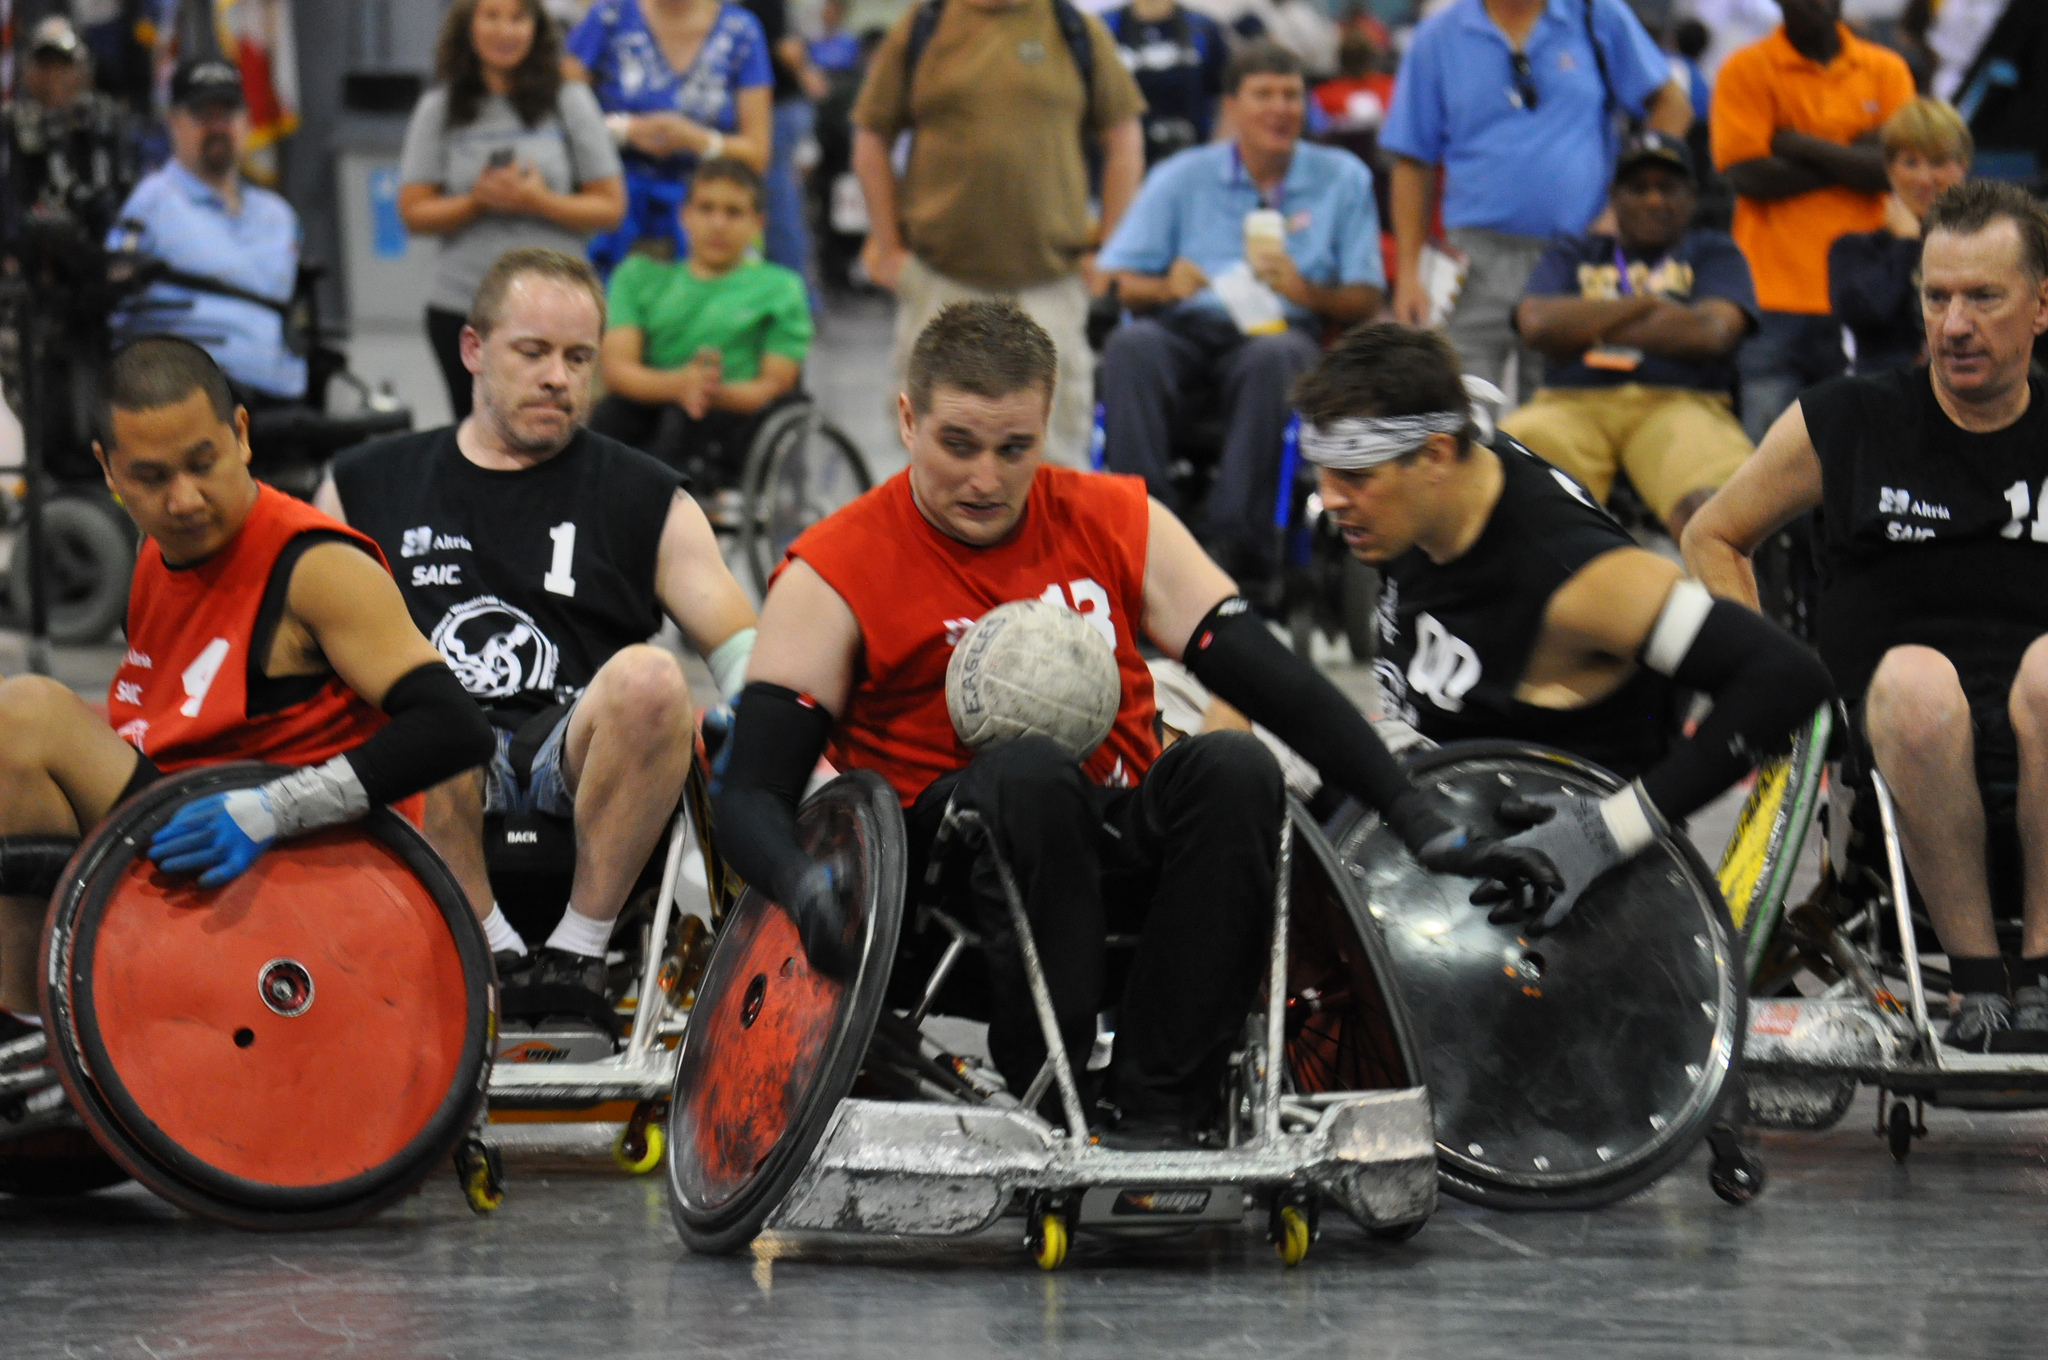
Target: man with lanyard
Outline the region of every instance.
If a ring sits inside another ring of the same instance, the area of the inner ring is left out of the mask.
[[[1747,458],[1752,448],[1732,410],[1735,351],[1755,324],[1755,300],[1745,259],[1725,233],[1689,228],[1696,201],[1694,164],[1683,141],[1647,130],[1630,138],[1617,158],[1611,199],[1617,229],[1555,241],[1533,271],[1512,319],[1523,340],[1545,356],[1545,382],[1528,404],[1502,420],[1502,430],[1589,489],[1604,505],[1619,470],[1675,540],[1690,516]]]
[[[1301,142],[1306,93],[1299,57],[1276,44],[1260,40],[1230,59],[1224,105],[1236,130],[1235,140],[1194,149],[1153,173],[1097,260],[1136,317],[1110,334],[1098,381],[1104,434],[1104,467],[1144,477],[1152,494],[1177,513],[1182,509],[1170,470],[1174,433],[1191,415],[1192,394],[1208,390],[1220,399],[1227,425],[1212,488],[1197,532],[1206,549],[1251,594],[1277,570],[1272,508],[1291,383],[1317,357],[1322,327],[1358,321],[1378,311],[1384,280],[1371,172],[1349,152]],[[1231,300],[1247,292],[1263,297],[1269,310],[1263,324],[1249,323]]]
[[[1381,656],[1375,666],[1385,711],[1438,743],[1475,738],[1511,738],[1556,745],[1634,782],[1603,801],[1571,795],[1507,799],[1501,817],[1534,825],[1506,843],[1544,852],[1563,874],[1564,888],[1531,925],[1544,930],[1562,920],[1588,886],[1743,777],[1761,758],[1788,748],[1792,731],[1830,694],[1827,674],[1809,650],[1754,613],[1717,601],[1669,560],[1640,548],[1576,483],[1507,439],[1484,439],[1448,342],[1435,334],[1386,323],[1354,329],[1297,386],[1302,456],[1317,465],[1319,493],[1355,557],[1382,567]],[[1693,737],[1675,741],[1674,686],[1706,693],[1714,706]],[[1496,920],[1521,915],[1522,905],[1509,900],[1496,909]],[[1502,895],[1482,888],[1475,901]]]
[[[614,921],[680,799],[694,744],[689,688],[674,656],[646,643],[667,613],[704,656],[724,693],[736,693],[753,635],[753,611],[724,563],[708,522],[675,473],[650,457],[584,429],[605,315],[603,292],[586,263],[559,252],[528,247],[503,254],[481,280],[462,339],[464,361],[475,378],[475,409],[459,426],[393,437],[339,457],[316,502],[367,533],[395,563],[411,615],[499,730],[489,765],[430,791],[426,832],[472,898],[504,970],[515,969],[527,945],[494,901],[481,845],[485,814],[536,813],[574,821],[577,860],[570,899],[546,945],[506,990],[507,1018],[578,1017],[609,1031],[605,957]]]
[[[172,76],[167,120],[173,158],[134,187],[108,237],[108,248],[136,250],[187,274],[215,280],[250,296],[237,297],[161,282],[126,304],[111,320],[117,335],[177,334],[208,350],[247,402],[281,404],[305,397],[307,362],[285,344],[283,310],[295,292],[301,235],[295,211],[278,195],[244,180],[238,168],[250,134],[239,69],[217,57],[182,61]]]
[[[236,406],[223,374],[205,352],[181,339],[150,337],[115,353],[101,381],[96,452],[109,485],[145,536],[131,583],[125,659],[113,677],[105,721],[60,683],[27,675],[0,684],[0,835],[84,835],[120,803],[168,772],[235,761],[262,761],[299,767],[255,788],[204,796],[185,804],[153,838],[148,853],[161,869],[218,888],[246,870],[274,841],[357,819],[374,807],[400,802],[486,757],[489,726],[409,617],[375,544],[304,504],[255,481],[248,473],[247,412]],[[37,1011],[36,962],[46,901],[0,898],[0,1041],[22,1034]]]
[[[1047,333],[1007,303],[971,302],[946,307],[916,340],[898,410],[909,469],[800,536],[770,592],[739,709],[720,801],[720,839],[737,870],[791,911],[814,965],[828,972],[845,968],[844,917],[829,868],[812,862],[797,839],[796,805],[819,757],[884,774],[904,804],[911,845],[910,881],[918,882],[949,804],[976,810],[1017,878],[1068,1053],[1088,1053],[1103,1005],[1105,932],[1111,925],[1143,935],[1124,995],[1107,1095],[1122,1114],[1108,1137],[1132,1146],[1187,1146],[1209,1118],[1222,1062],[1240,1032],[1261,971],[1282,807],[1280,769],[1250,733],[1221,732],[1185,739],[1160,754],[1141,633],[1220,696],[1318,760],[1324,776],[1382,810],[1425,864],[1440,871],[1506,879],[1542,894],[1558,880],[1547,862],[1456,827],[1406,780],[1360,714],[1319,672],[1278,643],[1183,527],[1134,480],[1046,467],[1042,452],[1057,360]],[[1114,643],[1122,701],[1108,740],[1079,765],[1047,738],[1028,737],[972,757],[949,721],[943,681],[952,649],[977,617],[1005,601],[1045,598],[1076,609]],[[981,853],[948,894],[989,944],[990,1053],[1012,1090],[1022,1094],[1041,1068],[1046,1051],[991,864]]]
[[[1950,188],[1934,201],[1924,221],[1919,294],[1930,362],[1918,367],[1836,379],[1803,393],[1773,425],[1754,457],[1694,518],[1682,543],[1687,562],[1718,596],[1757,605],[1747,554],[1796,514],[1822,509],[1820,645],[1866,749],[1897,803],[1904,854],[1948,959],[1954,1002],[1946,1042],[1974,1051],[2048,1051],[2048,643],[2048,394],[2034,361],[2048,318],[2048,215],[2017,185],[1975,179]],[[1993,923],[1986,831],[2005,841],[2016,827],[2023,865],[2023,932],[2019,956],[2002,956]]]

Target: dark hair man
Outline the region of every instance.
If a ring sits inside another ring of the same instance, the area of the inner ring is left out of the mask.
[[[1139,316],[1110,335],[1099,376],[1106,468],[1144,477],[1151,494],[1177,513],[1182,510],[1169,473],[1173,434],[1189,418],[1192,392],[1219,396],[1227,425],[1215,479],[1197,535],[1207,551],[1250,591],[1276,571],[1273,505],[1291,382],[1317,358],[1321,328],[1360,320],[1378,310],[1384,281],[1371,172],[1350,152],[1301,142],[1306,94],[1300,58],[1268,40],[1237,52],[1226,69],[1224,105],[1236,138],[1185,153],[1151,174],[1097,263],[1114,276],[1123,302]],[[1236,298],[1248,291],[1265,299],[1264,323],[1250,322]]]
[[[203,351],[182,340],[152,337],[117,352],[103,377],[96,456],[112,489],[146,538],[136,563],[129,605],[126,655],[110,686],[107,722],[56,681],[24,675],[0,685],[0,834],[85,834],[127,797],[169,772],[242,759],[299,767],[257,788],[202,797],[185,804],[153,839],[148,853],[162,869],[217,887],[241,873],[275,840],[359,818],[371,808],[407,798],[485,757],[488,725],[412,622],[374,543],[248,475],[247,413],[235,405],[221,371]],[[14,1037],[37,1008],[35,964],[46,902],[0,899],[0,1038]]]
[[[1649,130],[1631,138],[1617,157],[1611,197],[1617,231],[1557,240],[1533,270],[1513,318],[1524,342],[1545,356],[1545,382],[1528,404],[1502,420],[1502,430],[1584,485],[1604,505],[1619,470],[1673,536],[1752,451],[1732,408],[1735,351],[1755,324],[1756,308],[1747,265],[1731,239],[1717,231],[1689,229],[1696,200],[1695,167],[1683,141]]]
[[[1575,752],[1635,782],[1601,801],[1573,796],[1507,800],[1501,815],[1537,824],[1509,842],[1540,850],[1558,866],[1566,885],[1535,927],[1555,926],[1587,886],[1743,777],[1761,757],[1788,747],[1791,733],[1828,695],[1827,675],[1812,653],[1755,614],[1714,600],[1673,563],[1639,547],[1575,482],[1506,438],[1481,443],[1450,344],[1434,334],[1389,324],[1356,328],[1305,377],[1297,390],[1303,456],[1319,466],[1319,493],[1355,556],[1382,567],[1381,655],[1375,667],[1386,709],[1437,742],[1486,737],[1532,740]],[[1674,743],[1673,685],[1712,695],[1713,709],[1693,737]],[[1512,902],[1495,913],[1502,920],[1519,910]]]
[[[462,339],[464,363],[475,377],[476,406],[461,425],[383,440],[339,457],[318,502],[362,529],[394,560],[411,614],[497,728],[496,753],[487,766],[431,791],[426,830],[485,918],[494,951],[524,954],[526,945],[492,900],[481,840],[485,813],[534,812],[574,820],[577,866],[570,899],[520,991],[507,988],[507,1016],[577,1015],[608,1028],[604,956],[614,920],[677,805],[692,754],[693,727],[687,683],[674,657],[646,643],[666,612],[705,656],[722,687],[734,693],[753,635],[753,612],[723,562],[709,524],[674,472],[645,455],[584,429],[605,317],[602,289],[582,259],[531,247],[502,255],[480,283]]]
[[[1137,647],[1142,634],[1231,704],[1318,760],[1324,777],[1382,810],[1431,868],[1547,886],[1557,881],[1547,862],[1454,827],[1404,776],[1355,708],[1318,672],[1276,642],[1181,524],[1133,479],[1081,474],[1042,463],[1057,362],[1043,329],[1007,304],[974,302],[945,308],[916,340],[898,413],[909,469],[802,535],[770,592],[737,720],[721,804],[720,832],[735,867],[792,911],[816,967],[841,967],[843,921],[829,870],[812,862],[796,839],[796,803],[821,752],[840,768],[872,768],[889,779],[907,810],[915,882],[949,802],[978,811],[1016,876],[1048,976],[1054,1009],[1069,1053],[1087,1053],[1102,1004],[1107,923],[1143,934],[1123,1002],[1109,1092],[1123,1119],[1113,1138],[1182,1145],[1210,1113],[1217,1077],[1256,988],[1283,804],[1278,764],[1249,733],[1210,733],[1158,751],[1149,673]],[[948,718],[943,682],[952,647],[976,618],[1001,602],[1050,599],[1079,611],[1112,642],[1122,678],[1121,706],[1107,741],[1079,765],[1045,738],[1025,738],[971,758]],[[1025,1091],[1046,1053],[1001,899],[984,857],[962,885],[968,916],[992,943],[990,1053],[1014,1092]]]
[[[2037,339],[2048,327],[2048,214],[2016,185],[1967,180],[1936,198],[1925,219],[1919,291],[1929,362],[1917,367],[1838,379],[1806,392],[1773,425],[1752,460],[1694,518],[1682,542],[1687,563],[1716,594],[1756,606],[1758,593],[1746,557],[1776,528],[1808,510],[1823,508],[1821,648],[1875,766],[1896,798],[1907,864],[1923,894],[1960,1000],[1944,1040],[1972,1050],[2048,1050],[2048,392],[2032,363]],[[2000,958],[1986,873],[1986,833],[2016,824],[2024,861],[2024,931],[2019,959]]]

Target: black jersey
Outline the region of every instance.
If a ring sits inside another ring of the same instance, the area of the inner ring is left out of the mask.
[[[646,454],[585,429],[556,457],[524,471],[482,469],[463,457],[450,428],[384,439],[343,454],[334,463],[333,476],[347,522],[372,537],[386,553],[416,625],[426,634],[471,695],[504,722],[576,696],[614,652],[652,636],[662,621],[654,583],[660,537],[681,478]]]
[[[1819,648],[1845,698],[1859,699],[1885,650],[1903,644],[1922,644],[1943,651],[1963,671],[2011,676],[2030,641],[2048,632],[2048,397],[2039,369],[2030,377],[2031,403],[2020,420],[2000,431],[1972,434],[1953,423],[1937,402],[1926,366],[1828,381],[1801,395],[1801,408],[1822,470],[1822,577]]]
[[[1635,542],[1577,483],[1504,436],[1494,442],[1504,473],[1503,489],[1483,531],[1465,555],[1439,565],[1414,548],[1386,565],[1378,619],[1383,649],[1375,669],[1387,710],[1437,742],[1482,738],[1521,739],[1560,747],[1631,778],[1661,759],[1671,740],[1672,690],[1665,677],[1640,667],[1615,693],[1580,709],[1560,710],[1531,705],[1515,698],[1553,593],[1593,558]]]

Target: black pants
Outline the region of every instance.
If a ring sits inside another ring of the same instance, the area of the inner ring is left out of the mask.
[[[755,417],[713,410],[697,421],[675,404],[652,404],[636,402],[620,396],[607,396],[597,405],[588,423],[591,429],[646,452],[688,476],[704,492],[737,479],[746,451],[745,441]]]
[[[1167,750],[1134,789],[1094,787],[1048,738],[1024,738],[989,753],[928,786],[908,810],[911,884],[919,885],[949,799],[980,812],[1015,877],[1042,961],[1063,1041],[1078,1073],[1093,1044],[1096,1014],[1105,1004],[1106,934],[1138,933],[1140,941],[1121,996],[1115,1055],[1104,1094],[1129,1117],[1193,1123],[1212,1112],[1228,1052],[1241,1031],[1266,961],[1283,790],[1279,764],[1250,733],[1221,732],[1184,739]],[[1044,1063],[1046,1050],[1000,884],[985,847],[950,857],[941,900],[987,943],[986,1000],[991,1056],[1014,1093],[1021,1096]]]
[[[459,423],[470,414],[472,407],[472,377],[463,363],[460,350],[460,336],[467,319],[463,314],[429,306],[424,314],[428,340],[444,378],[454,422]]]

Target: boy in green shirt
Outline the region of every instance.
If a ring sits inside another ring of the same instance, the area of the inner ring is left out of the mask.
[[[757,412],[795,387],[814,331],[805,290],[796,272],[747,255],[762,226],[762,181],[751,167],[732,158],[715,158],[698,167],[680,215],[690,254],[681,263],[667,263],[632,254],[613,271],[608,290],[608,324],[600,356],[606,397],[591,415],[590,428],[647,451],[697,478],[701,487],[728,479],[745,450],[739,443]]]

